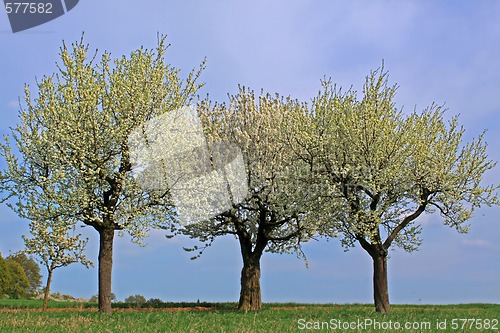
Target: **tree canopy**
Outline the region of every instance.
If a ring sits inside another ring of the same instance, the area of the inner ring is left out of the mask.
[[[14,261],[18,263],[22,267],[25,274],[29,282],[29,287],[25,291],[24,297],[30,298],[35,296],[39,290],[41,283],[42,276],[40,272],[40,267],[37,263],[32,257],[28,257],[24,252],[21,251],[11,254],[5,259]]]
[[[25,294],[26,290],[30,285],[27,277],[23,269],[20,264],[13,260],[6,260],[0,254],[0,296],[5,295],[11,298],[19,298]]]
[[[168,47],[163,36],[159,36],[157,48],[150,50],[142,47],[131,53],[129,57],[123,56],[113,60],[107,51],[98,56],[98,52],[92,53],[82,40],[69,46],[63,44],[60,55],[59,71],[38,81],[34,89],[26,85],[25,92],[25,106],[20,111],[20,122],[0,148],[2,156],[6,159],[8,167],[1,173],[1,190],[17,200],[15,206],[9,202],[10,207],[21,217],[38,223],[59,219],[76,223],[80,222],[98,231],[100,240],[99,263],[99,306],[101,312],[111,313],[111,281],[113,241],[115,230],[127,232],[135,239],[143,238],[153,223],[171,221],[172,213],[168,190],[154,191],[142,189],[135,180],[131,165],[128,138],[131,132],[148,120],[188,104],[200,86],[196,82],[201,70],[193,70],[184,81],[179,76],[179,70],[165,63],[164,57]],[[36,207],[48,207],[41,211]]]
[[[242,152],[245,171],[242,181],[247,182],[248,193],[240,201],[234,202],[230,209],[205,222],[192,224],[180,231],[210,244],[218,236],[230,234],[235,236],[239,241],[243,264],[239,305],[240,309],[259,309],[261,305],[260,276],[260,258],[265,251],[281,253],[301,252],[301,242],[308,240],[315,231],[317,220],[310,218],[311,193],[298,186],[298,178],[304,175],[305,164],[295,158],[287,146],[290,134],[289,121],[293,110],[302,108],[303,104],[291,99],[269,94],[255,95],[254,91],[241,87],[237,96],[231,96],[229,105],[202,103],[199,110],[209,147],[224,143],[236,146]]]
[[[438,212],[446,225],[453,227],[459,232],[467,232],[468,226],[464,223],[471,218],[475,209],[484,205],[498,204],[497,192],[498,186],[482,184],[483,175],[496,165],[487,157],[484,133],[470,142],[464,142],[463,136],[464,130],[458,123],[458,116],[446,121],[444,108],[432,105],[423,111],[407,114],[395,107],[394,98],[397,87],[388,85],[388,74],[381,68],[367,76],[361,97],[353,90],[343,92],[329,81],[323,82],[323,89],[313,101],[310,110],[305,114],[300,114],[296,119],[300,128],[294,143],[298,157],[309,163],[323,192],[325,212],[331,213],[332,219],[320,229],[320,233],[329,236],[340,234],[342,243],[347,249],[358,243],[374,259],[374,295],[377,311],[389,311],[386,262],[389,249],[393,244],[407,251],[416,250],[421,242],[420,236],[421,227],[417,219],[421,214]]]

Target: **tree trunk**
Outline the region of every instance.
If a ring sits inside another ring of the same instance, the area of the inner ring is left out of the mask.
[[[381,254],[377,252],[372,256],[374,269],[373,276],[374,299],[376,311],[381,313],[385,313],[390,312],[391,308],[390,307],[388,291],[387,268],[387,254]]]
[[[111,306],[111,296],[112,290],[111,286],[112,282],[112,263],[113,249],[114,229],[108,228],[99,229],[100,242],[99,255],[98,259],[99,273],[99,285],[98,300],[99,312],[107,314],[111,314],[112,311]]]
[[[45,289],[44,294],[43,307],[43,309],[44,313],[47,309],[48,305],[48,300],[50,293],[50,288],[52,277],[53,270],[48,269],[48,275]]]
[[[262,308],[262,304],[260,282],[260,261],[261,255],[256,253],[246,257],[243,255],[243,260],[244,264],[241,273],[241,286],[239,304],[238,308],[241,310],[258,310]]]

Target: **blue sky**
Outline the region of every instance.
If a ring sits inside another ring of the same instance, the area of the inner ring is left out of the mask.
[[[238,84],[307,100],[317,94],[322,77],[329,77],[342,86],[360,90],[365,76],[383,62],[390,73],[390,81],[399,85],[396,101],[408,111],[421,110],[433,102],[447,105],[449,116],[459,114],[468,140],[487,129],[488,152],[493,160],[500,160],[500,76],[500,2],[489,0],[479,2],[462,0],[350,1],[311,0],[207,1],[109,1],[81,0],[77,6],[65,15],[41,26],[17,34],[12,34],[5,11],[0,12],[0,132],[4,135],[17,121],[18,97],[22,96],[24,83],[33,85],[36,77],[55,72],[60,43],[79,40],[83,31],[91,47],[110,51],[116,58],[143,45],[150,48],[155,46],[157,32],[167,34],[171,47],[165,59],[185,75],[207,57],[207,67],[201,78],[206,84],[200,94],[209,94],[213,100],[225,100],[227,93],[236,93]],[[500,208],[483,208],[470,220],[471,232],[462,236],[444,225],[438,216],[422,216],[424,243],[419,251],[409,254],[399,250],[392,252],[389,262],[389,290],[392,303],[441,303],[500,302],[500,246],[498,241]],[[152,232],[144,248],[131,243],[127,237],[115,240],[113,289],[119,300],[136,293],[171,301],[237,301],[239,294],[239,276],[242,264],[237,241],[230,237],[217,239],[199,260],[191,261],[182,248],[196,243],[185,238],[166,239],[160,231]],[[265,254],[262,261],[263,301],[330,302],[339,303],[372,302],[371,259],[359,246],[345,253],[336,240],[307,243],[304,248],[309,260],[309,268],[293,255]],[[88,298],[97,293],[97,270],[74,265],[55,271],[52,290]],[[4,256],[23,247],[21,235],[28,232],[27,221],[22,221],[5,206],[0,206],[0,251]],[[90,238],[87,256],[96,262],[98,244],[96,231],[86,228],[81,231]],[[498,182],[499,166],[485,177],[485,182]]]

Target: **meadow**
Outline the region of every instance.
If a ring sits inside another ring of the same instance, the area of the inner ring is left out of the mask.
[[[49,302],[49,312],[40,312],[40,301],[12,300],[0,300],[0,332],[191,332],[295,332],[310,331],[353,332],[499,332],[500,304],[426,305],[394,305],[391,314],[380,314],[375,312],[371,304],[309,304],[281,303],[265,304],[261,311],[237,312],[235,303],[166,303],[156,308],[134,308],[128,303],[115,303],[112,316],[98,314],[96,303],[60,302]]]

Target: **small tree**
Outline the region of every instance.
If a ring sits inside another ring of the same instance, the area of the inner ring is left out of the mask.
[[[125,299],[125,303],[142,304],[146,303],[146,301],[147,301],[145,297],[139,294],[134,295],[129,296]]]
[[[320,231],[327,236],[342,234],[342,243],[346,249],[354,246],[357,241],[373,260],[373,283],[375,307],[378,312],[390,312],[387,278],[387,260],[390,246],[395,245],[407,251],[413,251],[419,248],[421,227],[416,219],[423,214],[438,211],[446,224],[462,233],[469,229],[464,223],[471,218],[475,208],[487,205],[498,204],[496,186],[483,186],[481,182],[484,173],[496,165],[488,159],[483,135],[467,144],[463,142],[463,128],[459,127],[457,117],[448,122],[443,119],[444,111],[434,105],[423,112],[405,115],[394,106],[393,98],[397,87],[387,85],[387,73],[382,70],[371,73],[366,79],[361,101],[353,90],[343,93],[329,82],[324,82],[324,89],[313,101],[311,111],[296,118],[300,130],[295,141],[297,157],[309,163],[324,191],[325,208],[334,218]]]
[[[10,282],[7,289],[6,288],[6,293],[12,298],[17,299],[21,297],[26,291],[29,286],[29,282],[21,266],[17,262],[13,261],[5,260],[6,266],[9,272],[10,278]]]
[[[18,298],[24,294],[26,290],[29,286],[28,280],[21,266],[17,262],[10,260],[4,260],[0,254],[0,296],[4,295],[13,298]]]
[[[74,224],[70,222],[59,220],[48,222],[38,222],[34,221],[30,223],[30,230],[32,238],[23,237],[25,244],[27,253],[35,255],[39,258],[40,263],[46,267],[47,273],[47,278],[44,292],[43,311],[47,310],[48,301],[50,293],[50,288],[54,270],[58,268],[67,266],[73,263],[79,262],[88,267],[93,265],[92,261],[87,260],[83,251],[88,240],[84,240],[80,239],[81,235],[70,235],[74,228]]]
[[[18,263],[23,269],[29,282],[29,287],[27,288],[24,296],[30,298],[35,296],[39,289],[42,283],[41,281],[42,277],[40,271],[40,267],[37,263],[32,257],[28,257],[24,252],[21,251],[11,254],[5,259],[14,261]]]

